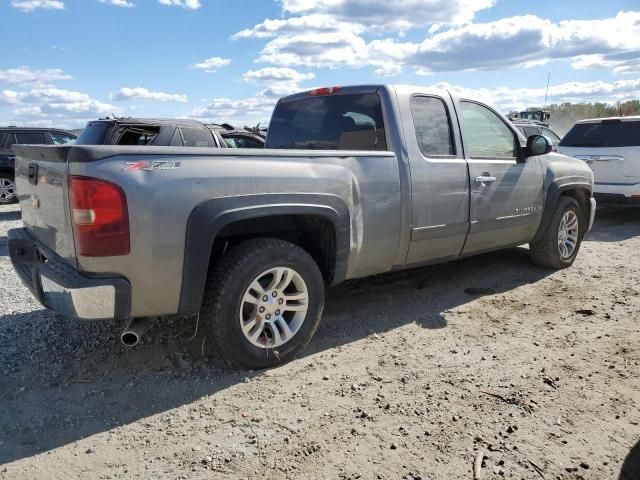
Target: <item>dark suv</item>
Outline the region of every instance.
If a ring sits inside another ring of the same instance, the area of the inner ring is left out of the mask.
[[[38,128],[7,127],[5,128],[0,128],[0,204],[8,204],[17,201],[14,183],[14,169],[15,155],[11,149],[14,144],[33,144],[62,145],[75,142],[76,136],[66,131],[54,129]]]
[[[227,124],[214,124],[206,125],[199,121],[187,119],[108,118],[89,122],[78,139],[77,143],[83,145],[140,145],[163,146],[207,147],[220,148],[263,148],[265,140],[262,136],[247,130],[237,129]]]

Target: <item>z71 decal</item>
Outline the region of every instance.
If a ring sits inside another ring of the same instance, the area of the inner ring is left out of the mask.
[[[126,162],[122,170],[125,171],[137,171],[141,170],[145,171],[166,170],[170,170],[177,169],[181,168],[181,161],[155,160],[153,161]]]

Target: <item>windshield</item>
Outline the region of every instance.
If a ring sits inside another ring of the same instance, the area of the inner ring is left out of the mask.
[[[276,107],[268,132],[265,148],[302,149],[355,150],[387,150],[380,97],[374,93],[364,94],[347,94],[307,98],[279,103]]]
[[[617,147],[640,146],[640,121],[628,121],[612,120],[599,123],[592,123],[576,124],[565,136],[562,140],[559,145],[565,147]]]

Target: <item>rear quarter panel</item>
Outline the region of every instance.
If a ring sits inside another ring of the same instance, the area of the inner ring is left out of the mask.
[[[248,195],[317,193],[335,196],[342,200],[349,210],[351,230],[347,278],[364,276],[389,270],[396,259],[399,240],[401,199],[398,163],[394,154],[366,152],[310,152],[306,154],[288,151],[247,150],[152,147],[89,147],[92,152],[101,151],[107,158],[84,163],[70,163],[70,173],[101,178],[112,181],[123,187],[127,196],[131,233],[131,252],[128,256],[99,258],[78,256],[78,264],[84,271],[123,274],[132,284],[132,317],[177,313],[182,282],[186,229],[189,216],[196,206],[207,200]],[[127,163],[154,159],[181,162],[178,169],[146,171],[122,171]]]

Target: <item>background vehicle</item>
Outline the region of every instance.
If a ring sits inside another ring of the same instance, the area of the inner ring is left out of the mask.
[[[89,122],[78,139],[78,145],[133,145],[166,146],[204,147],[221,148],[262,148],[265,139],[248,131],[239,130],[227,124],[219,125],[215,124],[206,125],[196,120],[170,119],[152,119],[117,118],[113,119],[105,119]]]
[[[251,129],[240,129],[227,124],[206,124],[207,127],[211,129],[214,135],[218,136],[220,144],[224,143],[230,148],[264,148],[265,140],[264,136]]]
[[[315,333],[323,308],[325,287],[348,279],[457,259],[461,257],[529,243],[534,262],[549,268],[566,268],[574,262],[583,236],[592,225],[596,202],[591,197],[593,174],[583,162],[551,152],[545,136],[523,137],[504,116],[480,102],[418,87],[368,86],[317,89],[280,99],[273,114],[264,150],[122,146],[18,147],[18,185],[25,228],[10,231],[9,250],[16,271],[42,304],[65,315],[78,318],[130,320],[168,314],[199,315],[199,325],[206,330],[206,349],[250,368],[268,367],[293,358]],[[121,339],[134,345],[139,335],[138,322],[129,323]]]
[[[9,127],[5,128],[0,128],[0,204],[6,204],[16,202],[16,195],[14,181],[14,169],[15,155],[11,149],[14,144],[36,144],[63,145],[73,143],[76,139],[75,135],[62,130],[39,128],[28,128]]]
[[[601,203],[616,205],[631,205],[640,206],[640,116],[631,116],[581,120],[577,122],[561,141],[559,145],[559,152],[583,160],[593,169],[595,177],[595,195]]]
[[[552,146],[552,151],[557,151],[557,147],[561,140],[560,136],[555,133],[548,125],[542,122],[531,120],[513,119],[512,121],[515,126],[527,137],[534,135],[542,135],[547,138]]]

